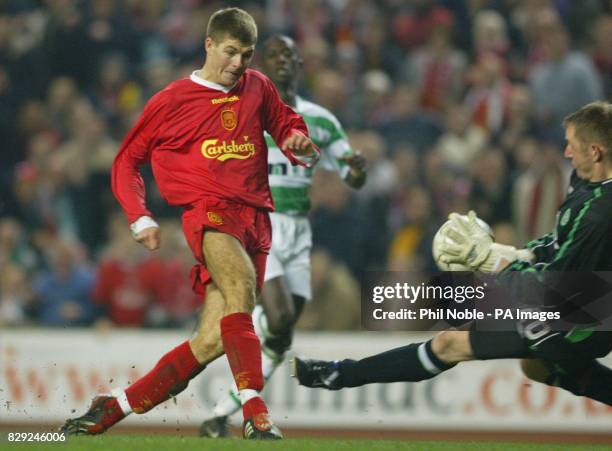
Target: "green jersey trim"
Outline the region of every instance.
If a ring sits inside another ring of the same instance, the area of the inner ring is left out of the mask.
[[[513,266],[513,269],[523,272],[540,272],[546,270],[550,265],[563,257],[567,252],[570,246],[573,242],[578,229],[581,224],[583,218],[587,213],[590,208],[593,201],[602,196],[603,193],[601,187],[599,187],[593,190],[593,196],[585,202],[582,208],[575,219],[567,239],[558,251],[553,260],[536,268],[530,265],[519,265]],[[551,243],[552,233],[539,239],[534,240],[528,243],[527,247],[532,248],[538,245],[547,244]]]
[[[310,209],[309,186],[301,187],[273,187],[271,189],[272,194],[275,204],[275,211],[280,213],[303,214],[303,215],[307,214]]]
[[[598,198],[602,196],[602,189],[599,187],[593,191],[594,196],[587,201],[585,203],[583,207],[576,218],[567,240],[562,245],[557,255],[549,264],[545,265],[543,269],[547,267],[555,261],[561,258],[566,254],[569,247],[574,240],[577,230],[581,223],[582,219],[590,208],[593,201]]]
[[[569,332],[565,336],[566,340],[572,343],[577,343],[582,341],[590,337],[594,332],[592,329],[574,329]]]

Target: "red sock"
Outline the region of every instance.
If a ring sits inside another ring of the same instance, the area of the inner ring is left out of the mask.
[[[255,333],[251,315],[247,313],[233,313],[222,318],[220,323],[222,343],[232,371],[238,390],[251,389],[259,392],[263,389],[264,381],[261,365],[261,347],[259,339]],[[255,397],[243,405],[243,412],[245,419],[249,418],[260,413],[268,413],[265,404],[260,397]]]
[[[100,423],[90,427],[89,429],[90,433],[98,434],[103,432],[125,417],[126,416],[123,412],[116,398],[110,397],[103,403],[103,415]],[[94,405],[98,398],[97,398],[93,402]]]
[[[267,407],[261,397],[255,397],[246,402],[243,406],[243,414],[245,419],[251,418],[258,414],[263,413],[268,413]]]
[[[193,354],[188,341],[186,341],[163,356],[152,370],[128,387],[125,391],[128,401],[134,412],[138,414],[145,412],[184,390],[190,380],[202,371],[206,367],[198,362]]]

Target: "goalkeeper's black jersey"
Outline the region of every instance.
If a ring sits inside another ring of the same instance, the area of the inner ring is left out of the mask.
[[[523,271],[527,269],[542,271],[612,271],[612,179],[608,179],[601,182],[590,182],[580,179],[574,171],[571,177],[570,185],[567,196],[557,213],[555,228],[553,232],[526,245],[535,254],[535,261],[529,265],[524,262],[516,262],[507,269]]]
[[[513,299],[523,305],[541,306],[558,306],[573,298],[571,307],[586,305],[610,291],[610,284],[598,277],[595,272],[602,271],[612,271],[612,179],[594,183],[581,180],[573,172],[567,197],[558,210],[554,232],[527,244],[535,256],[535,261],[531,262],[515,261],[500,274],[499,282],[505,286]],[[597,322],[590,317],[580,318],[580,323],[592,323]]]

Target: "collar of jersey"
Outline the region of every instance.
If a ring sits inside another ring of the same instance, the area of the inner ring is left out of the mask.
[[[607,178],[609,179],[605,179],[599,182],[602,185],[604,185],[612,182],[612,178]]]
[[[193,71],[190,76],[190,80],[200,85],[207,87],[207,88],[221,91],[227,94],[230,91],[236,86],[236,84],[228,88],[224,86],[207,80],[200,77],[196,75],[196,71]]]
[[[608,178],[597,182],[588,182],[588,185],[593,188],[597,188],[596,187],[608,184],[611,182],[612,182],[612,178]]]

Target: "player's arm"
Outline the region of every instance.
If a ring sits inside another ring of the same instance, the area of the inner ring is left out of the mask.
[[[554,233],[550,233],[527,243],[525,247],[531,251],[534,256],[533,263],[535,264],[543,262],[544,263],[552,261],[554,258],[556,253],[557,243]]]
[[[290,161],[294,165],[299,165],[308,167],[312,167],[318,160],[320,156],[320,152],[318,148],[312,141],[309,136],[307,128],[301,116],[282,101],[276,88],[270,80],[266,78],[264,80],[263,100],[264,110],[264,129],[269,132],[276,143],[280,143],[280,149]]]
[[[321,144],[322,152],[321,159],[318,167],[332,171],[336,171],[349,187],[359,189],[365,184],[367,176],[366,165],[366,160],[360,151],[353,149],[349,143],[347,135],[338,119],[332,113],[327,110],[323,110],[319,119],[319,125],[328,131],[328,137],[326,141]]]
[[[355,151],[342,157],[341,160],[349,166],[349,170],[344,178],[345,182],[352,188],[357,189],[361,188],[365,184],[367,177],[366,164],[366,160],[360,151]]]
[[[151,212],[147,209],[145,199],[145,186],[139,167],[149,161],[154,139],[163,115],[164,103],[159,93],[149,101],[137,122],[125,138],[113,163],[111,173],[111,179],[112,191],[127,217],[133,237],[150,250],[157,249],[161,243],[161,236],[158,224],[154,220]]]

